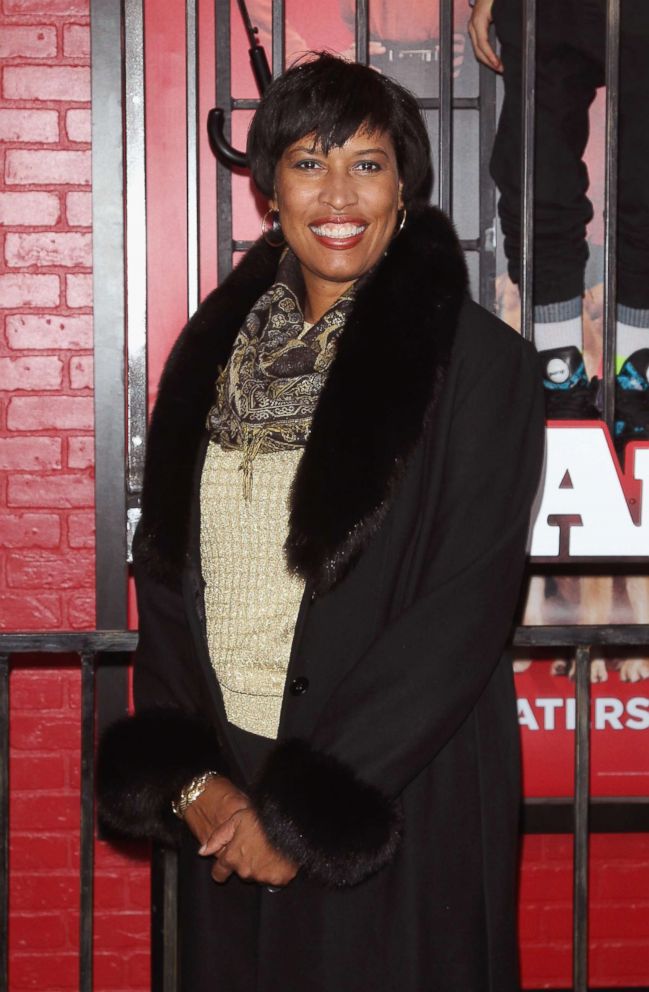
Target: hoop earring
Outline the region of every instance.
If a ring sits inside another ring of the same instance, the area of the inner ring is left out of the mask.
[[[264,239],[269,245],[275,248],[281,248],[285,243],[285,239],[282,231],[279,212],[270,208],[263,217],[261,225],[261,232]]]
[[[402,217],[400,223],[393,236],[393,239],[397,237],[402,231],[405,225],[406,220],[407,216],[407,211],[405,207],[403,208]]]

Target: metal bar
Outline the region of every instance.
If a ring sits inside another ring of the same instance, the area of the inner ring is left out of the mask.
[[[604,216],[605,229],[604,234],[603,382],[604,389],[603,404],[603,414],[610,431],[613,431],[615,387],[617,276],[618,153],[619,56],[620,28],[620,0],[607,0],[606,78],[605,175]]]
[[[124,13],[125,123],[125,178],[126,270],[126,323],[128,378],[127,399],[128,409],[127,462],[127,486],[129,495],[136,497],[132,507],[137,510],[137,499],[142,490],[146,438],[147,400],[146,338],[147,326],[146,181],[145,150],[144,32],[142,0],[125,0]],[[132,519],[131,534],[136,520]]]
[[[649,646],[649,624],[632,624],[622,625],[524,626],[516,628],[512,642],[515,647],[568,647],[582,645],[591,645],[595,646],[612,645],[632,647],[639,646]]]
[[[368,0],[356,0],[355,15],[355,55],[356,61],[365,65],[369,64],[369,19]]]
[[[0,656],[0,988],[8,989],[8,936],[9,914],[9,654],[3,652]]]
[[[464,252],[481,252],[481,244],[479,239],[459,239],[460,245]],[[244,252],[253,246],[254,242],[252,241],[245,241],[233,240],[232,245],[234,252]]]
[[[121,0],[91,0],[92,155],[94,335],[95,480],[96,556],[96,623],[99,630],[124,630],[127,625],[127,476],[126,460],[127,416],[127,389],[125,379],[125,355],[127,343],[126,308],[126,276],[124,202],[124,171],[125,57],[125,13]],[[121,699],[121,712],[127,711],[128,683],[126,667],[114,667],[98,675],[99,691],[98,722],[104,726],[103,703],[104,698]],[[130,11],[136,23],[141,14],[133,6]],[[138,53],[132,49],[131,70]],[[140,277],[131,272],[131,283]],[[114,719],[114,707],[109,716]]]
[[[216,86],[216,105],[224,109],[224,132],[227,139],[231,140],[232,103],[231,90],[231,37],[230,0],[215,0]],[[231,171],[217,160],[216,175],[217,197],[217,282],[221,283],[232,269],[232,190]]]
[[[0,633],[0,653],[5,654],[39,652],[45,654],[57,653],[112,652],[132,652],[137,645],[138,631],[107,630],[105,631],[61,632],[54,631],[21,633]]]
[[[277,78],[284,71],[285,51],[285,4],[284,0],[272,0],[272,64],[273,78]]]
[[[521,209],[522,228],[521,233],[520,289],[521,307],[521,332],[526,340],[533,340],[533,284],[534,186],[535,130],[536,70],[536,0],[524,0],[523,32],[522,101]]]
[[[481,252],[481,244],[479,239],[460,239],[460,244],[464,252]],[[252,241],[247,241],[233,240],[232,245],[234,252],[245,252],[255,243]]]
[[[198,175],[198,28],[197,0],[185,0],[186,24],[185,46],[186,50],[186,174],[187,256],[187,313],[189,317],[198,308],[200,277]]]
[[[152,852],[151,869],[151,920],[152,966],[151,982],[152,992],[177,992],[178,984],[178,943],[177,939],[178,923],[177,891],[178,881],[178,857],[176,852],[155,845]]]
[[[94,752],[95,730],[95,658],[93,654],[85,652],[81,654],[81,781],[80,785],[81,801],[80,832],[80,921],[79,940],[80,992],[92,992],[93,986],[93,889],[94,849]]]
[[[495,310],[496,242],[496,189],[489,173],[489,163],[496,130],[496,77],[493,71],[480,63],[479,70],[479,232],[480,245],[479,268],[479,303],[491,311]]]
[[[453,81],[452,77],[453,43],[453,0],[441,0],[439,7],[439,35],[440,39],[439,60],[439,85],[440,103],[438,137],[438,202],[441,210],[448,214],[452,211],[452,95]]]
[[[599,797],[591,798],[589,808],[589,834],[598,833],[640,833],[649,831],[649,797],[626,796],[624,797]],[[522,832],[533,834],[568,834],[573,832],[575,820],[574,813],[574,799],[547,797],[524,799],[522,814]]]
[[[478,110],[480,106],[479,97],[454,97],[452,101],[453,109],[460,110]],[[256,109],[260,103],[259,99],[247,98],[233,98],[231,104],[233,110],[244,110]],[[418,106],[423,110],[436,110],[440,108],[440,100],[436,97],[423,97],[417,99]]]
[[[93,269],[94,280],[94,372],[95,444],[98,455],[95,468],[97,625],[99,629],[126,627],[126,473],[125,468],[126,404],[124,372],[125,332],[125,280],[123,194],[123,112],[124,54],[122,40],[123,22],[121,0],[91,0],[92,88],[93,115],[92,136]]]
[[[588,992],[588,878],[590,759],[590,645],[580,645],[576,652],[576,712],[574,826],[573,855],[573,980],[574,992]]]
[[[231,98],[231,108],[234,110],[254,110],[259,106],[260,100],[257,98]]]
[[[586,644],[597,646],[611,645],[633,647],[649,646],[649,624],[620,624],[616,625],[550,625],[518,626],[514,632],[513,643],[514,647],[568,647]],[[138,631],[114,630],[79,632],[59,632],[55,631],[20,633],[0,633],[0,654],[41,652],[45,653],[120,652],[131,652],[137,647]]]

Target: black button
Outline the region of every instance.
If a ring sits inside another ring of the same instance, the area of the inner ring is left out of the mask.
[[[289,689],[292,695],[297,696],[303,695],[308,691],[309,685],[309,680],[304,677],[299,677],[292,680],[290,684]]]

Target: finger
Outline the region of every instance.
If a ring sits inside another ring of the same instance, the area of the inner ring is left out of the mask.
[[[211,876],[214,881],[220,884],[226,881],[232,873],[232,870],[226,867],[215,860],[211,870]]]
[[[213,831],[202,846],[198,849],[198,854],[202,856],[211,856],[215,855],[226,845],[231,841],[235,831],[236,826],[232,819],[230,819]]]
[[[282,866],[267,867],[257,875],[255,875],[255,880],[261,884],[265,884],[274,887],[284,887],[290,883],[295,877],[297,873],[297,867],[290,864]]]

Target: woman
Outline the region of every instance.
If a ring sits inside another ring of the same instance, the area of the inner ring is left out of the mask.
[[[265,233],[220,288],[208,297],[178,340],[164,373],[150,431],[143,513],[135,549],[141,632],[135,671],[136,716],[112,728],[104,742],[99,772],[103,819],[116,830],[180,844],[181,973],[183,990],[338,992],[458,992],[517,989],[514,902],[519,779],[517,726],[510,660],[501,659],[519,594],[530,508],[542,454],[542,413],[534,351],[518,335],[470,301],[462,252],[448,219],[427,205],[431,171],[426,132],[414,99],[390,80],[364,67],[324,55],[289,71],[269,87],[248,136],[253,178],[271,203]]]

